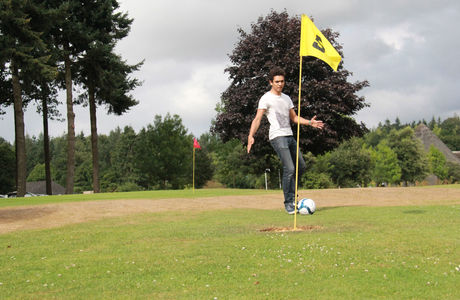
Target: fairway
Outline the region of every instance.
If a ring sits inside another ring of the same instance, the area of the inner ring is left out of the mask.
[[[245,191],[249,195],[244,195],[244,191],[227,190],[223,189],[210,192],[203,190],[198,191],[194,196],[190,190],[187,194],[179,190],[174,198],[174,191],[170,194],[161,194],[164,199],[153,196],[147,192],[142,193],[136,192],[132,194],[133,198],[129,199],[130,193],[120,193],[119,198],[114,200],[118,193],[87,195],[80,195],[62,196],[66,203],[59,203],[59,197],[42,197],[51,200],[50,204],[11,206],[0,208],[0,234],[19,230],[52,228],[64,225],[98,220],[103,218],[150,212],[218,210],[236,208],[247,208],[277,210],[283,212],[282,191]],[[365,188],[343,189],[309,190],[300,191],[299,198],[310,198],[314,199],[318,207],[359,206],[396,206],[413,205],[460,204],[460,188],[454,185],[452,189],[440,187],[426,188],[411,187],[405,188]],[[37,197],[17,199],[23,204],[35,200],[43,200]],[[15,205],[15,199],[9,199],[11,204]],[[91,200],[94,196],[98,200]]]
[[[292,226],[293,217],[286,214],[282,208],[282,192],[251,191],[225,196],[226,190],[209,192],[205,195],[197,191],[196,196],[144,199],[139,194],[131,199],[108,194],[109,201],[99,194],[97,200],[90,197],[78,202],[56,203],[54,198],[36,205],[4,207],[0,209],[0,254],[0,299],[277,299],[459,299],[460,265],[460,189],[456,186],[425,188],[379,188],[300,191],[300,197],[312,197],[319,208],[313,216],[298,216],[298,226],[309,227],[310,231],[285,233],[262,231],[266,228]]]

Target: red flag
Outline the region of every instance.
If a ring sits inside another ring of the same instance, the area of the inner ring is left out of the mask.
[[[201,147],[196,139],[197,138],[194,138],[194,142],[193,147],[196,148],[201,149]]]

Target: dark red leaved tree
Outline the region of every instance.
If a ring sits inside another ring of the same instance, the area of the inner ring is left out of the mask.
[[[231,84],[223,94],[215,122],[211,130],[216,133],[225,141],[236,138],[246,144],[251,122],[255,115],[260,97],[270,89],[267,75],[272,67],[279,66],[286,70],[286,85],[283,92],[291,97],[297,110],[299,77],[299,67],[300,16],[290,17],[285,11],[280,13],[272,11],[269,15],[253,24],[249,33],[239,29],[240,39],[232,53],[229,55],[232,65],[225,70],[229,75]],[[361,109],[367,106],[364,98],[356,94],[368,84],[367,80],[353,83],[346,81],[352,73],[343,68],[343,62],[335,73],[327,64],[316,58],[304,56],[302,70],[302,101],[300,115],[309,119],[315,115],[326,124],[323,130],[318,130],[308,126],[302,126],[300,136],[300,147],[303,152],[310,151],[315,154],[323,153],[336,147],[343,141],[355,136],[362,136],[367,130],[364,124],[358,124],[352,116]],[[268,123],[265,117],[255,137],[256,142],[251,153],[257,157],[267,157],[267,153],[273,152],[268,141]],[[342,48],[337,42],[338,33],[327,29],[322,31],[325,36],[339,52],[343,57]],[[293,129],[296,136],[297,124],[292,124]]]

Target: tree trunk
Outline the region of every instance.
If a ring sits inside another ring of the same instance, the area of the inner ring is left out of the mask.
[[[74,125],[75,121],[75,115],[73,111],[72,85],[71,64],[70,57],[68,55],[65,59],[65,76],[66,92],[67,114],[68,131],[67,138],[67,165],[66,188],[66,194],[73,194],[74,188],[75,162],[75,129]]]
[[[90,113],[91,135],[92,156],[93,174],[93,189],[94,193],[100,193],[99,173],[99,169],[98,146],[97,124],[96,115],[96,111],[95,94],[94,87],[91,83],[88,88]]]
[[[48,195],[52,195],[51,177],[50,164],[50,153],[49,144],[48,123],[48,113],[47,102],[45,98],[42,101],[43,114],[43,118],[44,140],[44,153],[45,167],[46,189],[46,194]]]
[[[26,179],[27,173],[26,166],[25,135],[24,116],[23,112],[22,103],[21,88],[19,78],[18,69],[13,59],[11,63],[12,79],[14,101],[15,139],[16,157],[17,179],[17,197],[23,197],[26,192]]]

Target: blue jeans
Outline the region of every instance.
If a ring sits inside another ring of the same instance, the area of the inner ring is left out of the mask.
[[[293,204],[295,200],[295,191],[296,157],[297,145],[296,141],[293,136],[282,136],[269,140],[272,146],[278,155],[281,161],[283,167],[283,171],[282,184],[284,196],[284,202],[285,206],[288,205]],[[302,174],[306,171],[306,164],[299,150],[298,178],[300,179]]]

